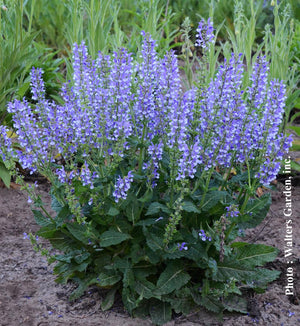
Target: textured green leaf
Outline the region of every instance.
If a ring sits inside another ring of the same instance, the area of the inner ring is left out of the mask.
[[[97,283],[97,279],[92,276],[91,276],[84,279],[75,278],[74,280],[78,283],[78,287],[73,291],[69,298],[71,301],[76,299],[83,295],[84,292],[90,285],[95,284]]]
[[[133,222],[134,223],[138,221],[140,216],[139,217],[139,213],[140,215],[139,204],[135,197],[128,205],[127,205],[125,210],[125,214],[129,221]]]
[[[152,320],[154,324],[158,325],[162,325],[166,323],[170,320],[171,320],[171,316],[172,312],[170,303],[158,301],[158,300],[153,301],[150,305],[150,315]]]
[[[230,312],[235,311],[246,314],[248,309],[247,308],[247,300],[244,298],[240,296],[236,295],[230,295],[224,299],[223,302],[224,308]]]
[[[146,240],[147,244],[152,251],[163,250],[164,247],[163,240],[161,237],[157,236],[152,233],[149,232],[147,236],[146,235]]]
[[[58,237],[57,236],[57,232],[53,225],[47,225],[49,226],[44,226],[39,229],[37,233],[37,235],[46,239],[50,239]]]
[[[215,280],[224,282],[229,279],[233,277],[240,281],[242,281],[253,280],[256,276],[256,271],[236,261],[229,261],[227,262],[219,263],[215,278]]]
[[[190,279],[191,278],[189,274],[184,271],[184,269],[180,263],[176,262],[171,262],[173,263],[169,263],[165,270],[162,272],[157,282],[157,289],[154,293],[160,295],[168,294],[175,290],[179,289],[187,283]]]
[[[122,279],[121,275],[116,272],[117,271],[112,270],[108,270],[104,272],[102,272],[100,273],[97,279],[98,279],[98,284],[103,287],[110,286],[115,284]]]
[[[253,228],[260,224],[264,219],[266,216],[271,204],[271,198],[270,194],[265,194],[260,197],[261,198],[254,199],[250,199],[246,207],[246,212],[253,213],[250,215],[248,215],[247,220],[243,221],[242,221],[237,225],[241,228],[244,229],[249,228]]]
[[[9,171],[0,161],[0,178],[3,182],[8,189],[10,186],[11,176]]]
[[[201,297],[199,304],[206,308],[207,309],[213,312],[217,313],[221,313],[224,309],[223,305],[218,298],[216,298],[212,296],[203,296],[205,297]]]
[[[152,202],[154,203],[151,203],[146,213],[146,216],[151,215],[155,215],[159,213],[161,211],[166,213],[169,214],[171,213],[170,209],[167,206],[157,202]]]
[[[68,223],[66,226],[69,232],[78,240],[86,244],[88,243],[88,237],[86,236],[87,226],[84,224],[72,223]]]
[[[236,259],[243,264],[246,264],[253,267],[257,266],[261,266],[268,262],[269,262],[273,261],[276,257],[278,253],[279,250],[273,247],[264,245],[262,244],[249,244],[245,243],[242,246],[238,247],[238,243],[233,243],[232,247],[237,249],[237,254]]]
[[[55,219],[55,221],[58,227],[63,225],[66,221],[70,221],[72,218],[72,214],[68,206],[67,205],[63,207],[62,207],[57,215]]]
[[[152,283],[149,281],[145,279],[137,279],[135,282],[134,287],[135,291],[139,294],[141,298],[149,299],[153,297],[155,297],[154,292],[154,291],[156,288],[156,286]],[[158,298],[160,297],[159,295]]]
[[[117,287],[114,287],[108,292],[104,300],[102,301],[101,306],[102,311],[105,311],[110,309],[113,305],[115,300],[115,296],[117,289]]]
[[[228,195],[229,194],[225,191],[209,191],[205,196],[204,202],[203,203],[201,207],[201,211],[206,212],[211,211],[214,207],[218,206],[221,202],[226,202]],[[201,195],[199,199],[201,202],[202,197]]]
[[[63,206],[57,199],[54,195],[51,195],[51,208],[57,213],[59,213],[63,207]]]
[[[53,225],[53,222],[48,218],[43,215],[41,211],[36,210],[32,209],[32,211],[34,215],[35,221],[36,221],[38,225],[43,226],[48,226]]]
[[[116,216],[120,213],[118,209],[112,206],[111,206],[107,214],[110,216]]]
[[[101,234],[100,241],[101,248],[102,247],[106,247],[119,244],[120,243],[130,238],[131,238],[129,234],[118,232],[113,230],[109,230]]]
[[[196,206],[195,204],[189,201],[185,201],[182,206],[182,209],[187,212],[200,213],[200,211]]]

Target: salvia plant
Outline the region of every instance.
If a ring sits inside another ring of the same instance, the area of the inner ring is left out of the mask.
[[[201,305],[217,313],[225,310],[246,312],[247,306],[241,295],[247,289],[263,291],[268,283],[278,277],[279,272],[262,268],[265,263],[276,259],[277,249],[260,244],[250,244],[241,241],[243,230],[257,226],[265,217],[271,202],[268,193],[258,197],[255,192],[260,185],[268,185],[277,176],[281,161],[292,142],[280,132],[285,103],[285,85],[277,80],[269,80],[269,66],[264,57],[259,57],[254,64],[248,87],[244,90],[242,82],[245,70],[240,56],[235,55],[221,63],[215,75],[208,84],[199,82],[197,86],[183,92],[176,55],[171,51],[160,57],[156,51],[156,42],[147,33],[142,33],[143,40],[136,60],[125,48],[106,56],[100,52],[95,60],[90,59],[85,44],[75,44],[73,50],[73,80],[66,83],[61,90],[63,105],[46,99],[41,69],[33,68],[31,74],[32,94],[35,104],[16,100],[7,107],[12,114],[18,145],[12,143],[6,127],[1,126],[1,155],[7,167],[13,170],[18,180],[29,193],[35,219],[40,226],[37,236],[48,239],[54,248],[60,250],[61,254],[51,254],[43,249],[51,263],[56,262],[54,269],[58,282],[74,281],[79,285],[70,298],[78,298],[88,286],[94,284],[107,291],[107,297],[102,303],[102,310],[112,307],[116,293],[121,296],[126,309],[133,316],[150,316],[154,323],[160,325],[171,319],[172,311],[186,314]],[[24,183],[13,163],[17,160],[22,167],[41,174],[51,181],[52,213],[47,211],[40,197],[36,195],[34,185],[29,186]],[[215,41],[210,21],[198,24],[196,45],[204,51]]]

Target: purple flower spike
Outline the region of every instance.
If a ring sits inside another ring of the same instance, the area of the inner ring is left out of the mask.
[[[195,46],[198,46],[204,48],[202,49],[206,49],[209,45],[209,44],[213,42],[214,38],[213,30],[214,32],[214,30],[211,18],[208,18],[207,22],[206,24],[203,18],[199,23],[198,27],[196,30],[197,32],[196,37],[196,41]]]
[[[127,193],[130,188],[131,184],[133,181],[133,175],[132,171],[129,171],[127,176],[123,178],[122,178],[119,176],[115,185],[115,190],[113,193],[113,197],[114,197],[116,202],[117,202],[121,199],[126,199],[127,197]]]

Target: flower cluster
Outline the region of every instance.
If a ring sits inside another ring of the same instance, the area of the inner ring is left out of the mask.
[[[122,178],[119,176],[115,185],[115,190],[113,193],[113,197],[114,197],[116,202],[117,202],[121,199],[126,199],[128,190],[130,189],[130,186],[133,181],[133,175],[132,171],[129,171],[127,176],[123,178]]]
[[[155,51],[156,43],[147,33],[142,33],[144,38],[138,59],[134,61],[133,56],[124,49],[107,56],[100,53],[94,62],[89,58],[85,44],[74,45],[73,54],[73,87],[70,82],[65,84],[62,89],[63,105],[57,104],[45,98],[45,91],[41,69],[33,68],[31,74],[32,93],[35,104],[16,100],[8,105],[8,111],[13,114],[13,123],[20,147],[14,149],[7,135],[8,129],[1,127],[1,155],[4,160],[12,157],[18,160],[22,167],[43,172],[52,167],[58,153],[72,164],[66,170],[63,164],[52,174],[62,183],[71,183],[75,180],[81,180],[82,184],[93,189],[95,180],[101,176],[96,168],[98,162],[120,162],[130,148],[130,136],[141,139],[142,147],[134,153],[142,157],[141,168],[155,188],[160,174],[159,165],[164,152],[168,153],[173,171],[171,177],[178,181],[193,178],[198,170],[208,170],[216,167],[227,168],[236,164],[241,165],[249,164],[263,184],[267,184],[274,179],[280,168],[280,161],[291,145],[291,138],[286,138],[280,131],[286,96],[284,84],[276,80],[269,80],[268,64],[262,56],[254,65],[248,89],[243,89],[244,68],[241,55],[233,55],[221,64],[215,76],[208,85],[200,90],[193,88],[185,92],[182,92],[177,58],[174,52],[169,52],[161,59]],[[201,21],[197,30],[197,45],[205,47],[214,40],[212,23],[209,19],[207,23]],[[118,200],[125,197],[132,179],[130,174],[126,177],[120,176],[115,186],[114,198]],[[80,171],[72,160],[79,152],[85,161]],[[119,173],[115,170],[115,179]],[[96,163],[91,165],[89,159]]]
[[[195,45],[200,47],[204,49],[206,49],[209,45],[214,40],[214,36],[213,31],[214,31],[213,24],[210,18],[209,17],[206,23],[203,18],[199,23],[198,27],[196,30],[197,32],[196,37],[196,41]]]
[[[200,230],[199,235],[200,239],[203,241],[208,241],[206,240],[211,241],[212,240],[211,237],[209,237],[206,235],[204,230]]]
[[[225,216],[228,217],[233,218],[238,216],[240,212],[239,211],[237,206],[235,205],[231,205],[226,207],[225,206],[226,212]]]

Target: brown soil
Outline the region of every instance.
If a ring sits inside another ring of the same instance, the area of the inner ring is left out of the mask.
[[[120,301],[109,312],[101,312],[100,305],[104,295],[98,288],[91,287],[80,300],[72,303],[68,301],[68,296],[73,289],[73,284],[61,285],[55,283],[55,277],[52,273],[52,265],[48,266],[45,258],[33,250],[29,240],[23,239],[23,233],[35,232],[37,228],[27,200],[26,194],[17,189],[0,188],[0,326],[47,326],[68,325],[101,326],[151,326],[150,320],[133,319],[125,312]],[[285,201],[282,186],[279,182],[277,191],[272,192],[273,202],[270,212],[264,222],[256,228],[247,232],[246,241],[276,246],[281,251],[277,259],[268,267],[282,271],[281,277],[269,286],[265,294],[254,294],[248,298],[249,315],[243,315],[232,313],[225,313],[222,321],[204,309],[185,317],[178,316],[166,325],[180,325],[184,326],[203,325],[219,325],[232,326],[251,325],[255,324],[260,325],[291,326],[300,325],[300,307],[299,302],[300,286],[300,261],[296,259],[300,251],[300,230],[299,226],[300,208],[300,186],[294,187],[292,191],[293,205],[292,223],[293,229],[293,272],[294,296],[285,296],[285,287],[287,283],[286,271],[289,266],[284,255],[286,227],[286,218],[283,212]],[[49,202],[47,191],[47,185],[41,184],[39,190],[44,200]]]

